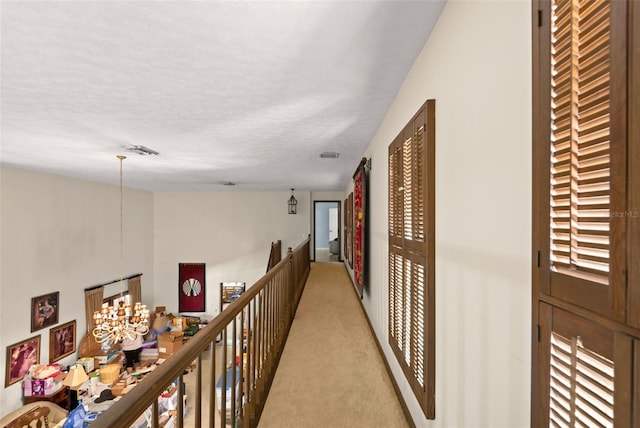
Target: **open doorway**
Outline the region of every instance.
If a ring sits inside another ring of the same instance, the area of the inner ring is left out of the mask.
[[[314,261],[319,262],[340,261],[340,230],[341,224],[340,205],[340,201],[314,201]]]

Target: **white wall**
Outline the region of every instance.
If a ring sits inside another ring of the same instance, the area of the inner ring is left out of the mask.
[[[6,347],[36,335],[41,336],[40,363],[49,363],[49,327],[31,333],[30,324],[31,297],[59,291],[59,322],[64,323],[76,319],[78,344],[86,332],[85,323],[84,288],[116,279],[120,276],[119,219],[119,187],[37,173],[2,166],[0,170],[0,201],[1,205],[0,250],[0,371],[0,418],[21,405],[21,382],[16,383],[5,389]],[[143,301],[147,302],[152,298],[153,275],[152,219],[153,196],[150,192],[124,189],[124,275],[142,272]],[[58,361],[65,366],[75,361],[75,354]]]
[[[266,273],[271,243],[281,239],[284,258],[288,247],[295,248],[309,236],[310,193],[296,191],[295,195],[298,202],[296,215],[288,215],[287,202],[291,192],[154,193],[154,242],[155,268],[154,301],[156,305],[165,305],[170,312],[178,313],[178,263],[206,263],[206,277],[205,314],[197,314],[213,318],[219,311],[219,282],[246,282],[248,288]]]
[[[525,1],[460,1],[450,0],[365,154],[373,159],[370,180],[370,222],[371,284],[362,301],[418,427],[529,427],[530,373],[530,344],[531,122],[531,48],[530,3]],[[426,99],[436,99],[436,420],[426,421],[388,345],[387,150],[390,143]]]

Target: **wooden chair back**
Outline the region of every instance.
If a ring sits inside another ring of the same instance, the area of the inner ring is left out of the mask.
[[[47,407],[36,407],[23,414],[8,424],[5,428],[22,428],[26,427],[31,428],[49,428],[48,416],[51,410]]]

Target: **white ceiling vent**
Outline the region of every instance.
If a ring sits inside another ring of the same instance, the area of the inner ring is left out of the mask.
[[[320,154],[320,156],[321,158],[336,159],[339,157],[339,153],[337,152],[324,152]]]
[[[141,145],[127,145],[123,146],[123,148],[131,152],[136,153],[140,155],[159,155],[159,153],[158,152]]]

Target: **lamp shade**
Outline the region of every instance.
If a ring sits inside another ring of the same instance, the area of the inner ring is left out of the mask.
[[[85,371],[83,365],[77,364],[72,367],[67,375],[63,381],[63,385],[72,388],[76,388],[83,384],[88,378],[88,376]]]

